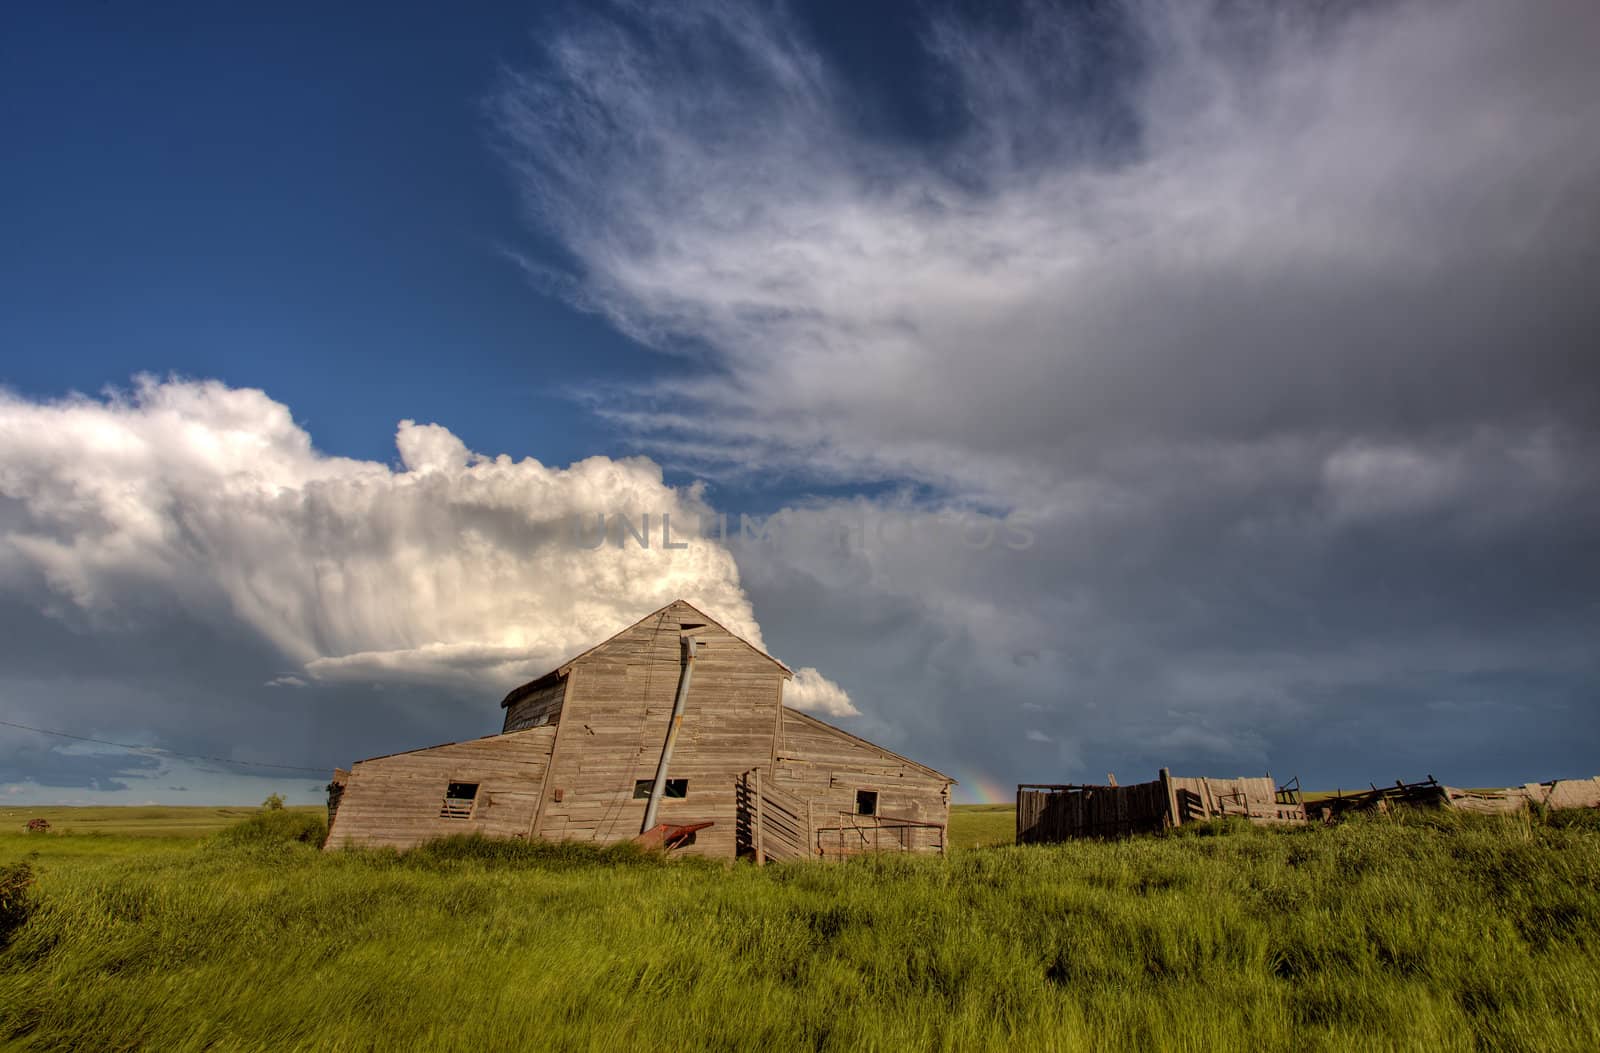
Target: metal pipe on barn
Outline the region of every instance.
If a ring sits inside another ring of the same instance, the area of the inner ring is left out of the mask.
[[[686,635],[681,638],[682,653],[679,682],[667,734],[644,815],[641,833],[647,832],[655,826],[658,807],[665,790],[668,768],[683,714],[691,682],[698,641],[694,636]]]

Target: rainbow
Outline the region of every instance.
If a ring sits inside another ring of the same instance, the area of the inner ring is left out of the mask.
[[[1010,803],[1015,800],[1015,786],[1002,783],[993,777],[974,769],[962,770],[958,769],[951,773],[959,783],[953,790],[952,803],[961,804],[999,804]]]

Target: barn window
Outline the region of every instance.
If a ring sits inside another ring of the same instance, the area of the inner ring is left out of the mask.
[[[687,779],[669,779],[665,783],[663,797],[669,799],[676,798],[681,799],[687,797]],[[648,799],[655,780],[638,780],[635,784],[633,796],[636,799]]]
[[[478,783],[449,782],[440,813],[440,818],[459,819],[467,819],[471,817],[479,787]]]
[[[507,732],[512,732],[542,727],[548,725],[551,721],[551,713],[547,710],[531,717],[525,716],[515,721],[507,728]]]
[[[856,814],[868,816],[873,816],[877,815],[878,799],[878,792],[870,790],[857,790],[856,795]]]

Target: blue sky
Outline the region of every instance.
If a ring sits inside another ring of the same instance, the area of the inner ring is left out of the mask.
[[[504,689],[684,592],[812,676],[802,702],[962,779],[968,799],[1003,795],[1012,782],[1130,778],[1161,766],[1224,775],[1270,770],[1325,786],[1428,774],[1468,785],[1593,773],[1600,464],[1592,295],[1600,86],[1588,57],[1600,34],[1588,4],[1386,3],[1317,12],[1265,4],[741,5],[700,3],[418,7],[26,11],[0,33],[0,438],[0,686],[9,720],[186,753],[320,765],[492,731]],[[13,801],[253,800],[282,785],[239,764],[197,764],[0,729],[0,791]],[[780,542],[697,543],[687,554],[562,548],[571,515],[770,516]],[[1029,544],[971,546],[988,531]]]
[[[473,445],[564,461],[617,446],[563,391],[584,380],[660,369],[663,364],[596,320],[532,289],[504,252],[558,252],[520,224],[515,191],[493,152],[484,107],[500,65],[526,58],[536,18],[523,4],[483,12],[471,20],[429,6],[341,12],[284,8],[247,19],[205,4],[160,13],[50,10],[11,20],[0,83],[7,105],[8,162],[0,172],[11,232],[0,249],[6,300],[7,384],[37,397],[124,383],[136,372],[224,378],[233,385],[266,387],[292,406],[325,450],[388,460],[394,422],[403,417],[449,420]]]
[[[387,460],[396,419],[445,419],[474,448],[532,455],[554,462],[622,452],[625,445],[576,403],[571,393],[592,381],[653,376],[676,366],[529,280],[507,255],[561,266],[563,246],[522,221],[516,187],[495,149],[497,134],[487,108],[503,68],[528,65],[537,45],[578,9],[560,4],[485,5],[470,12],[446,12],[430,4],[336,10],[288,5],[250,17],[196,3],[156,12],[42,10],[10,27],[0,71],[11,148],[0,178],[12,233],[1,247],[9,356],[4,379],[15,390],[42,398],[123,383],[138,372],[221,378],[236,386],[261,386],[291,405],[324,450]],[[819,4],[798,13],[873,91],[858,115],[882,135],[938,135],[941,123],[905,74],[918,60],[912,13],[863,13],[843,4]]]

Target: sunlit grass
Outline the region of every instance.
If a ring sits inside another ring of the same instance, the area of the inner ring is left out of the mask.
[[[126,838],[48,838],[97,844],[102,851],[39,855],[33,914],[0,956],[0,1038],[20,1049],[990,1049],[1600,1049],[1600,829],[1590,816],[1504,821],[1433,816],[1284,831],[1228,827],[1213,835],[955,850],[947,859],[893,857],[759,869],[580,847],[450,841],[404,857],[375,852],[320,854],[304,843],[253,837],[216,838],[176,849]],[[43,838],[0,836],[0,862],[24,858]]]
[[[960,849],[1009,844],[1015,841],[1015,804],[985,804],[981,805],[957,805],[952,807],[949,835],[950,848]]]
[[[247,807],[151,806],[18,806],[0,808],[0,834],[21,831],[29,819],[40,818],[47,820],[53,832],[76,834],[103,833],[121,836],[188,837],[209,836],[253,814],[258,809]],[[326,815],[326,809],[320,806],[296,806],[284,810],[312,814]]]

